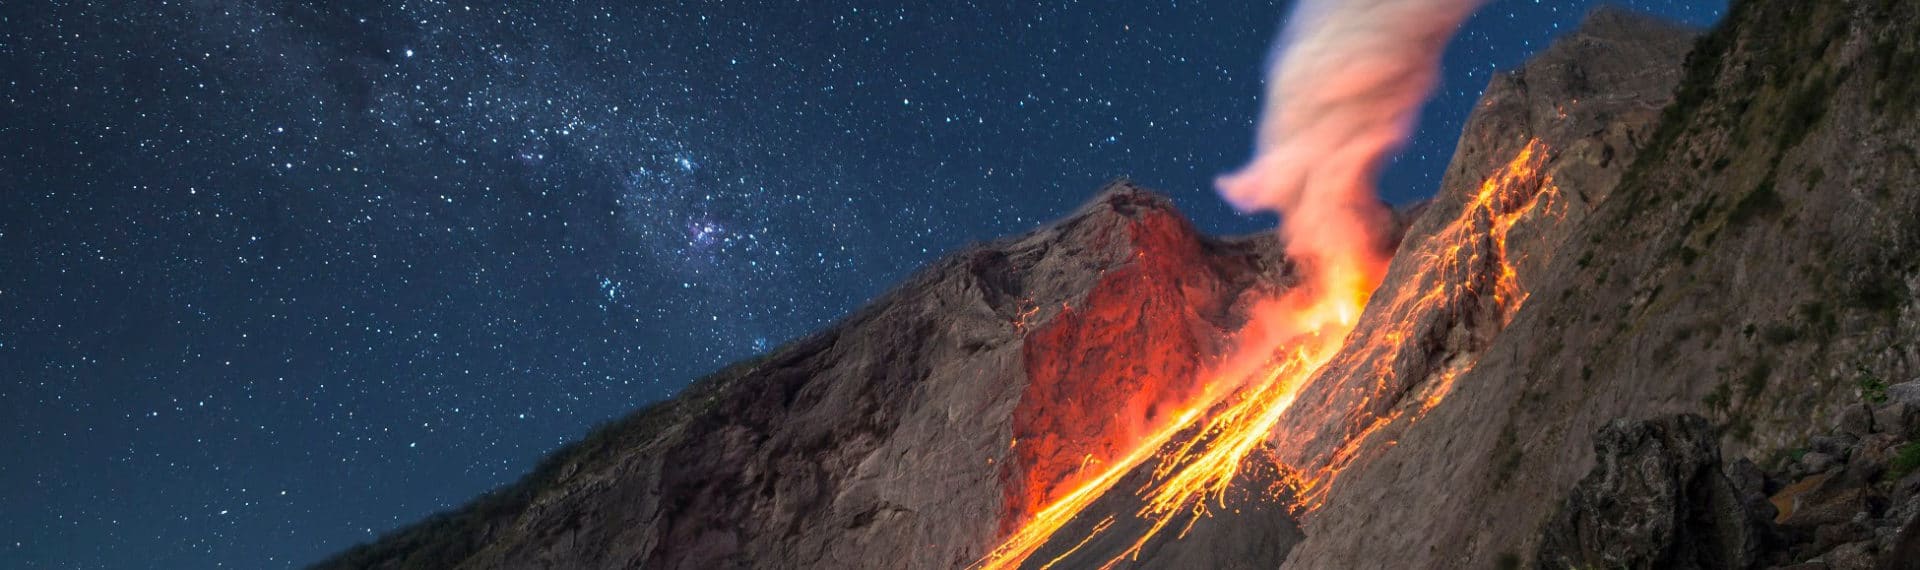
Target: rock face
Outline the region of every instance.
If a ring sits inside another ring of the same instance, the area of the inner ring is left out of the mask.
[[[1727,455],[1763,460],[1834,424],[1844,410],[1862,401],[1862,388],[1915,378],[1920,323],[1913,300],[1920,240],[1920,161],[1910,156],[1920,132],[1912,106],[1920,32],[1905,23],[1920,17],[1920,1],[1738,1],[1722,24],[1695,45],[1675,96],[1652,127],[1631,137],[1638,154],[1585,216],[1560,226],[1566,233],[1538,267],[1516,269],[1530,297],[1453,382],[1451,396],[1414,421],[1395,421],[1378,432],[1393,443],[1347,464],[1321,510],[1306,518],[1307,539],[1292,552],[1288,565],[1304,568],[1367,567],[1485,568],[1509,561],[1529,566],[1552,510],[1594,465],[1592,436],[1610,421],[1695,412],[1715,424]],[[1477,146],[1471,130],[1461,151]],[[1418,244],[1419,222],[1406,244]]]
[[[1661,108],[1670,101],[1694,33],[1646,16],[1605,8],[1589,16],[1579,30],[1556,42],[1520,69],[1495,78],[1471,118],[1438,194],[1413,226],[1350,339],[1355,339],[1302,394],[1278,431],[1286,463],[1305,469],[1341,470],[1359,447],[1374,447],[1364,436],[1390,441],[1392,432],[1449,396],[1454,381],[1474,363],[1531,297],[1529,292],[1570,232],[1586,220],[1593,207],[1607,199],[1654,129]]]
[[[1919,569],[1920,497],[1920,424],[1838,425],[1776,461],[1773,471],[1765,470],[1744,459],[1724,463],[1719,451],[1718,436],[1703,417],[1688,414],[1643,421],[1614,421],[1595,435],[1596,467],[1571,492],[1541,535],[1535,561],[1539,568],[1682,568]],[[1882,403],[1876,411],[1904,405],[1895,401]]]
[[[1694,32],[1634,13],[1604,8],[1520,69],[1495,78],[1469,122],[1438,196],[1411,228],[1387,276],[1353,334],[1350,344],[1301,396],[1280,430],[1288,463],[1338,476],[1307,525],[1309,538],[1289,561],[1302,568],[1379,566],[1383,553],[1407,556],[1387,565],[1419,567],[1439,562],[1425,551],[1471,544],[1461,533],[1532,533],[1547,513],[1464,524],[1456,517],[1406,517],[1384,513],[1379,505],[1421,505],[1401,512],[1459,512],[1476,494],[1508,492],[1518,461],[1515,439],[1494,413],[1468,410],[1506,402],[1506,378],[1489,378],[1479,370],[1506,364],[1486,361],[1536,306],[1560,299],[1542,299],[1538,290],[1556,263],[1566,263],[1566,242],[1609,200],[1653,133],[1681,78],[1683,60],[1693,44]],[[1408,438],[1428,438],[1423,448],[1410,448]],[[1420,432],[1427,423],[1446,428]]]
[[[1618,421],[1608,424],[1594,437],[1598,466],[1580,482],[1545,529],[1537,562],[1541,569],[1602,568],[1734,569],[1751,567],[1759,548],[1758,531],[1742,500],[1743,494],[1723,472],[1716,436],[1707,420],[1693,414],[1648,421]]]
[[[1415,208],[1387,276],[1343,349],[1295,398],[1259,463],[1242,467],[1236,489],[1181,532],[1166,532],[1118,563],[1142,567],[1274,568],[1595,566],[1737,568],[1812,562],[1834,568],[1901,565],[1920,552],[1920,475],[1895,475],[1920,459],[1909,439],[1920,416],[1919,374],[1920,172],[1920,0],[1744,0],[1706,37],[1629,13],[1605,9],[1522,68],[1496,78],[1469,124],[1434,202]],[[1296,283],[1274,237],[1219,240],[1200,235],[1162,198],[1119,181],[1067,219],[1027,235],[980,245],[946,258],[830,329],[704,379],[673,400],[639,412],[554,455],[519,483],[320,564],[321,568],[957,568],[975,564],[1015,527],[1101,469],[1196,392],[1194,373],[1222,353],[1253,300]],[[1026,567],[1099,567],[1130,548],[1137,497],[1108,492],[1027,560]],[[1115,489],[1136,489],[1152,462],[1128,472]]]

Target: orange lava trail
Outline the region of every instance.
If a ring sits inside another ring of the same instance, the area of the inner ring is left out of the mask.
[[[1545,146],[1535,140],[1485,182],[1453,222],[1420,245],[1421,272],[1430,278],[1431,290],[1402,289],[1391,301],[1384,314],[1402,316],[1402,321],[1361,338],[1348,338],[1380,279],[1380,271],[1369,270],[1369,260],[1324,260],[1310,281],[1277,299],[1257,304],[1233,351],[1207,378],[1205,393],[1198,404],[1139,442],[1133,450],[1034,515],[973,567],[985,570],[1017,568],[1095,500],[1113,489],[1123,477],[1150,460],[1157,460],[1148,483],[1136,491],[1144,504],[1134,515],[1148,524],[1130,546],[1105,562],[1110,567],[1137,556],[1150,541],[1185,518],[1176,537],[1183,537],[1199,517],[1210,516],[1210,505],[1225,506],[1226,495],[1251,454],[1275,440],[1274,430],[1304,387],[1319,377],[1318,372],[1349,344],[1385,347],[1382,353],[1396,359],[1417,315],[1437,310],[1461,293],[1448,279],[1489,260],[1497,264],[1491,291],[1468,291],[1463,294],[1492,294],[1504,323],[1525,299],[1506,249],[1507,235],[1517,221],[1554,199],[1557,189],[1539,173],[1547,155]],[[1420,398],[1374,419],[1334,451],[1327,464],[1303,474],[1286,468],[1290,481],[1274,491],[1291,494],[1296,509],[1310,512],[1320,506],[1331,483],[1379,431],[1410,413],[1415,420],[1443,400],[1467,365],[1448,366],[1427,382]],[[1046,564],[1056,565],[1113,525],[1110,515],[1072,548]],[[1513,190],[1535,180],[1542,186],[1527,196]],[[1175,444],[1173,438],[1197,427],[1187,440]]]
[[[1126,474],[1150,456],[1174,436],[1191,425],[1199,415],[1198,410],[1187,410],[1167,426],[1144,439],[1134,451],[1109,465],[1106,470],[1091,478],[1040,511],[985,558],[975,565],[979,568],[988,569],[1016,568],[1049,540],[1056,531],[1082,512],[1086,506],[1106,493]]]
[[[1532,140],[1506,164],[1486,179],[1453,220],[1419,245],[1412,258],[1420,260],[1419,272],[1427,288],[1403,287],[1385,309],[1385,314],[1404,316],[1392,327],[1366,338],[1348,339],[1369,348],[1362,353],[1384,355],[1384,361],[1396,361],[1407,346],[1402,340],[1413,331],[1403,330],[1420,315],[1436,312],[1463,295],[1491,295],[1504,327],[1529,296],[1520,285],[1507,244],[1509,235],[1516,224],[1528,215],[1550,215],[1559,190],[1550,177],[1541,172],[1549,153],[1543,142]],[[1397,407],[1391,412],[1371,419],[1366,426],[1342,443],[1323,465],[1302,476],[1295,500],[1303,512],[1318,510],[1342,470],[1371,445],[1375,433],[1411,414],[1415,421],[1448,397],[1458,377],[1473,365],[1472,360],[1449,364],[1424,383],[1424,392],[1413,405]],[[1490,262],[1493,280],[1490,286],[1470,275],[1484,262]],[[1538,190],[1525,192],[1536,182]]]

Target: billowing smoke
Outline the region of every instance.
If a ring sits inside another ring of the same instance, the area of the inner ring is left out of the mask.
[[[1279,41],[1269,71],[1265,108],[1251,165],[1216,181],[1223,196],[1241,210],[1268,210],[1280,213],[1289,256],[1306,266],[1310,286],[1320,288],[1319,296],[1361,290],[1368,294],[1384,272],[1386,258],[1380,243],[1389,211],[1376,197],[1375,182],[1382,163],[1402,146],[1411,133],[1422,106],[1437,83],[1441,53],[1462,22],[1481,4],[1481,0],[1301,0]]]

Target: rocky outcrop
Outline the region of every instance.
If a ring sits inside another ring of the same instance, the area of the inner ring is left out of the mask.
[[[1861,403],[1838,415],[1830,432],[1813,437],[1800,446],[1784,450],[1774,459],[1778,466],[1764,478],[1769,495],[1767,523],[1771,538],[1760,555],[1763,562],[1776,565],[1799,565],[1804,568],[1861,569],[1920,569],[1912,537],[1920,532],[1920,441],[1920,419],[1904,411],[1920,403],[1920,381],[1901,384],[1883,393],[1875,387],[1868,396],[1878,404]]]
[[[1723,472],[1716,436],[1707,420],[1698,416],[1685,415],[1640,422],[1618,421],[1608,424],[1595,437],[1596,468],[1578,484],[1545,529],[1536,563],[1543,569],[1596,568],[1738,569],[1751,567],[1760,547],[1759,532],[1743,498],[1748,494]]]
[[[1610,423],[1595,436],[1596,467],[1570,492],[1557,515],[1542,531],[1535,561],[1539,568],[1687,568],[1710,569],[1789,568],[1800,570],[1903,570],[1920,568],[1916,537],[1920,535],[1920,437],[1920,420],[1901,412],[1920,400],[1917,380],[1873,393],[1879,405],[1861,404],[1842,414],[1831,430],[1777,456],[1773,470],[1764,470],[1745,458],[1723,463],[1716,432],[1703,417],[1687,415]]]

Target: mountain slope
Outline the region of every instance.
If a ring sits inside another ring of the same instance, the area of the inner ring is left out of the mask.
[[[1438,195],[1410,232],[1343,351],[1305,388],[1276,433],[1284,462],[1330,480],[1362,451],[1384,448],[1398,430],[1445,401],[1516,314],[1534,300],[1532,292],[1566,240],[1612,192],[1654,130],[1661,109],[1671,100],[1693,33],[1643,15],[1604,8],[1590,15],[1578,30],[1556,42],[1518,70],[1495,77],[1470,119]]]
[[[1236,301],[1248,288],[1282,289],[1290,279],[1272,237],[1222,241],[1200,236],[1164,199],[1117,181],[1075,215],[1027,236],[985,244],[943,260],[843,322],[821,333],[702,380],[681,396],[598,431],[585,442],[557,453],[516,486],[321,563],[322,568],[471,568],[954,567],[971,563],[991,547],[1004,526],[1079,471],[1160,413],[1153,396],[1187,390],[1194,367],[1219,349],[1222,336],[1240,325]]]
[[[1762,458],[1827,426],[1836,411],[1858,400],[1857,385],[1911,378],[1915,372],[1914,260],[1920,259],[1920,199],[1914,143],[1920,134],[1913,114],[1917,3],[1906,1],[1801,2],[1788,0],[1739,1],[1724,23],[1698,44],[1677,98],[1618,188],[1572,231],[1532,285],[1528,303],[1457,383],[1449,401],[1397,434],[1397,445],[1350,468],[1288,563],[1300,567],[1398,566],[1481,567],[1528,557],[1538,528],[1570,487],[1593,466],[1591,437],[1608,419],[1694,411],[1716,420],[1728,449]]]

